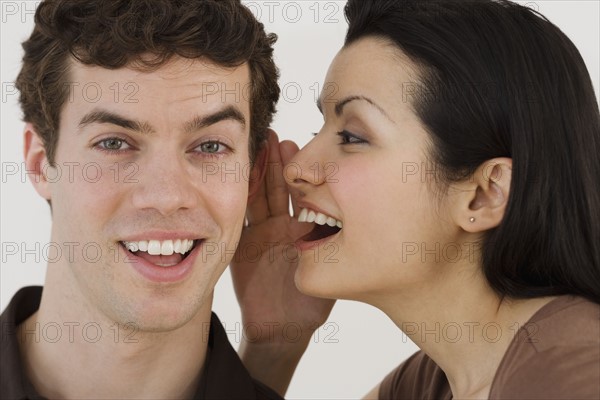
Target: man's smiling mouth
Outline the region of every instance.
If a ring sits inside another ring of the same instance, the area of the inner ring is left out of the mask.
[[[176,265],[185,259],[202,240],[198,239],[178,239],[176,240],[153,240],[131,241],[121,241],[120,244],[129,252],[155,265],[162,267],[171,267]]]

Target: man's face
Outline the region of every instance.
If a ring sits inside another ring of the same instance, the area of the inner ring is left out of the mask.
[[[208,61],[177,58],[154,72],[141,72],[128,68],[113,70],[86,66],[73,62],[70,78],[73,82],[71,96],[62,109],[55,162],[61,170],[61,178],[56,180],[57,170],[47,170],[53,219],[52,239],[66,250],[65,243],[72,243],[73,254],[48,268],[61,268],[60,278],[66,294],[74,299],[81,298],[91,307],[117,322],[134,322],[141,330],[162,331],[176,328],[188,322],[203,305],[209,307],[214,286],[231,258],[242,230],[248,194],[250,106],[248,100],[249,70],[246,64],[234,69],[226,69]]]

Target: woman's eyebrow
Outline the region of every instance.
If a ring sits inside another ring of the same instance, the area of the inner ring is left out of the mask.
[[[395,123],[386,111],[374,101],[370,98],[362,95],[353,95],[344,98],[336,102],[334,110],[335,114],[339,117],[343,114],[343,110],[345,106],[349,103],[353,101],[365,101],[376,109],[391,122]],[[317,101],[317,107],[322,114],[322,103],[320,97]]]

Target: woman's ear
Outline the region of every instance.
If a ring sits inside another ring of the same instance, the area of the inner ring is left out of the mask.
[[[466,232],[482,232],[497,227],[503,218],[510,192],[512,169],[512,158],[493,158],[482,164],[468,180],[458,184],[459,190],[453,201],[451,212],[454,222]]]
[[[47,200],[51,200],[51,192],[49,187],[49,183],[44,173],[50,166],[47,157],[46,149],[42,140],[34,127],[31,123],[26,123],[24,131],[24,157],[27,174],[35,189],[41,197]]]

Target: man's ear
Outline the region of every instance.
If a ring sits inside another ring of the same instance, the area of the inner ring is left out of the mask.
[[[497,227],[503,218],[510,192],[512,169],[512,158],[494,158],[483,163],[468,180],[458,184],[459,189],[451,204],[453,221],[465,231],[470,232],[482,232]]]
[[[51,192],[49,187],[49,183],[44,173],[50,166],[47,158],[47,154],[42,140],[34,127],[31,123],[26,123],[24,130],[24,157],[27,174],[34,187],[38,194],[47,200],[51,200]]]
[[[268,141],[265,141],[256,156],[255,161],[250,172],[249,181],[249,188],[248,201],[250,202],[256,195],[259,191],[263,182],[267,169],[267,162],[269,154],[269,145]]]

